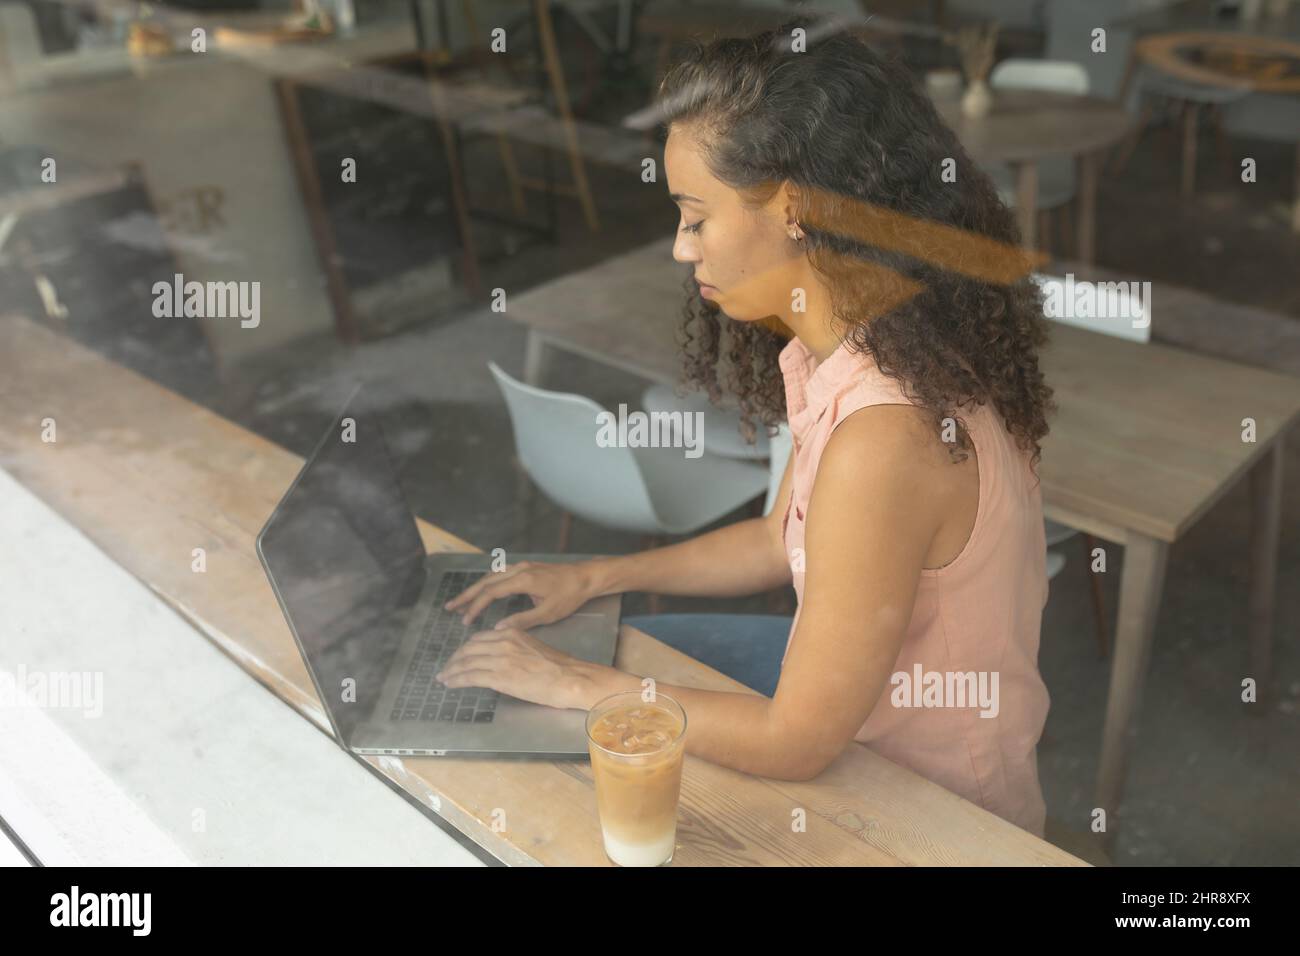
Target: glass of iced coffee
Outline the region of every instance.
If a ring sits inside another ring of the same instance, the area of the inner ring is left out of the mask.
[[[644,695],[640,690],[612,695],[597,703],[589,712],[586,725],[600,821],[606,853],[613,863],[623,866],[659,866],[671,861],[675,846],[676,824],[687,722],[685,712],[678,702],[662,694]]]

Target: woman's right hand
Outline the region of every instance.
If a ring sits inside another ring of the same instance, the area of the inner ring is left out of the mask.
[[[496,625],[497,629],[512,627],[523,629],[533,626],[548,624],[565,618],[598,594],[594,575],[589,562],[552,564],[522,561],[502,571],[489,572],[468,588],[446,603],[447,610],[461,611],[464,623],[469,626],[493,601],[517,594],[528,594],[534,602],[533,608],[506,617]]]

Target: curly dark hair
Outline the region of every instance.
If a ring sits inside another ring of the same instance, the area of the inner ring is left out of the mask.
[[[759,207],[787,182],[797,198],[797,217],[809,261],[828,284],[833,315],[845,323],[851,348],[871,355],[881,370],[901,383],[905,396],[931,413],[937,425],[952,417],[958,428],[949,454],[962,461],[970,445],[959,409],[991,402],[1019,447],[1030,453],[1035,471],[1053,404],[1038,363],[1037,350],[1047,339],[1041,292],[1030,277],[1031,255],[1021,248],[1017,221],[905,67],[845,31],[814,39],[813,21],[799,16],[769,33],[696,45],[661,81],[658,100],[665,127],[686,126],[701,142],[706,164],[715,177],[738,191],[745,203]],[[745,436],[752,441],[756,420],[770,427],[785,417],[785,392],[777,358],[791,332],[774,316],[759,322],[730,322],[688,276],[680,343],[686,355],[684,379],[719,402],[725,387],[739,402]],[[791,52],[790,36],[798,26],[807,30],[807,52]]]

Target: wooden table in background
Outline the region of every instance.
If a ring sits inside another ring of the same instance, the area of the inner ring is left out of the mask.
[[[255,536],[303,464],[299,457],[20,316],[4,316],[0,326],[0,465],[146,584],[274,693],[329,735],[328,721],[254,551]],[[1082,861],[855,743],[814,781],[800,783],[754,777],[687,756],[683,783],[675,865],[1083,865]],[[513,864],[605,865],[590,767],[586,761],[368,757],[357,757],[500,859]],[[668,682],[717,690],[753,691],[626,625],[620,635],[616,666]],[[422,521],[419,530],[429,550],[476,550]],[[206,574],[191,571],[192,550],[206,548]],[[43,420],[56,421],[57,442],[42,442]],[[792,832],[792,812],[806,810],[806,832]],[[507,828],[496,825],[503,810]]]
[[[959,97],[935,98],[934,103],[942,118],[953,128],[967,152],[980,164],[1008,163],[1016,176],[1016,211],[1024,246],[1033,249],[1037,244],[1038,161],[1052,157],[1075,156],[1078,173],[1077,192],[1076,258],[1087,263],[1095,259],[1095,224],[1097,183],[1103,155],[1129,132],[1134,119],[1117,103],[1094,97],[1035,90],[994,90],[992,111],[978,120],[962,115]]]
[[[1257,681],[1261,705],[1269,694],[1284,438],[1300,418],[1300,379],[1159,344],[1138,344],[1053,322],[1051,343],[1041,360],[1060,409],[1043,444],[1041,473],[1045,516],[1124,547],[1117,626],[1095,804],[1107,809],[1112,837],[1122,792],[1128,730],[1133,722],[1149,662],[1169,548],[1242,477],[1249,476],[1252,492],[1249,672]],[[541,385],[550,349],[572,352],[670,386],[680,380],[681,360],[675,337],[688,267],[672,261],[670,237],[537,287],[513,300],[508,315],[529,329],[525,374],[530,384]],[[1232,305],[1178,289],[1178,308],[1210,310],[1231,323]],[[1120,277],[1078,265],[1069,266],[1079,280],[1114,281]],[[1242,441],[1242,419],[1256,421],[1255,442]],[[1158,284],[1153,291],[1156,326],[1165,297]]]
[[[1279,18],[1262,13],[1256,19],[1246,20],[1239,15],[1223,16],[1215,14],[1220,0],[1181,0],[1105,23],[1108,30],[1123,30],[1139,36],[1151,33],[1193,30],[1233,34],[1300,39],[1300,4],[1292,2],[1286,16]]]

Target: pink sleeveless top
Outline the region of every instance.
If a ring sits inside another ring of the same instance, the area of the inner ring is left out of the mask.
[[[923,569],[906,638],[884,693],[854,738],[879,753],[1040,837],[1045,825],[1045,807],[1037,773],[1036,750],[1050,702],[1037,665],[1041,618],[1048,591],[1041,495],[1025,452],[1018,448],[991,404],[961,411],[977,455],[979,478],[978,512],[971,535],[960,555],[941,569]],[[785,515],[784,542],[793,567],[803,567],[807,512],[820,457],[836,425],[855,410],[874,404],[911,404],[898,382],[882,373],[873,359],[842,345],[820,365],[799,339],[793,338],[780,354],[793,445],[793,490]],[[792,577],[801,610],[805,575],[799,571]],[[797,611],[785,655],[798,631]],[[958,692],[956,674],[971,674]],[[984,695],[974,691],[982,674]]]

